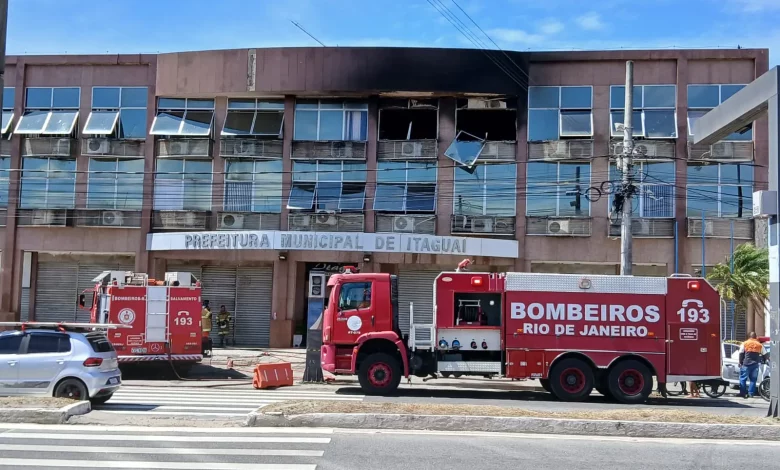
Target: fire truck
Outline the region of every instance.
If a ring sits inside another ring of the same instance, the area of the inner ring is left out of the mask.
[[[116,350],[120,363],[159,361],[171,362],[185,371],[189,365],[202,361],[201,294],[200,282],[189,272],[171,272],[165,274],[165,281],[150,279],[147,274],[119,271],[104,271],[93,280],[95,287],[82,293],[79,297],[79,306],[91,310],[91,322],[101,324],[112,323],[127,326],[110,332],[109,339]]]
[[[348,272],[329,278],[330,298],[323,315],[323,340],[321,358],[324,370],[337,375],[357,374],[364,393],[380,395],[395,393],[401,378],[458,375],[497,376],[513,379],[538,379],[546,390],[565,402],[586,400],[594,390],[623,403],[643,403],[653,391],[654,378],[661,384],[686,381],[718,381],[721,373],[720,335],[721,301],[716,290],[704,279],[678,275],[667,278],[624,276],[470,272],[459,270],[440,273],[433,286],[433,312],[417,312],[409,305],[409,334],[401,332],[398,298],[398,279],[390,274]],[[427,313],[428,322],[416,322]]]

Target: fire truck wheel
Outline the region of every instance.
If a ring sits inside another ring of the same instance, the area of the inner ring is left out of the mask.
[[[613,397],[609,390],[608,386],[605,385],[607,384],[602,383],[598,383],[595,387],[597,391],[605,397],[609,399],[613,398]]]
[[[364,359],[360,366],[358,374],[359,382],[363,391],[369,395],[384,395],[391,394],[396,391],[401,379],[401,370],[397,360],[393,357],[384,353],[374,353]]]
[[[652,392],[653,384],[653,377],[649,369],[641,362],[634,360],[627,360],[617,364],[610,370],[608,379],[609,391],[616,400],[622,403],[630,404],[641,403],[645,402]]]
[[[550,384],[550,380],[548,379],[540,379],[540,384],[543,389],[547,392],[549,393],[553,393]]]
[[[82,381],[74,378],[70,378],[62,381],[55,387],[53,396],[56,398],[67,398],[77,400],[84,400],[88,398],[88,392],[86,387]]]
[[[584,361],[573,358],[569,358],[561,361],[554,365],[550,374],[550,386],[553,394],[561,400],[571,402],[578,401],[582,401],[588,398],[593,389],[594,378],[592,369]]]

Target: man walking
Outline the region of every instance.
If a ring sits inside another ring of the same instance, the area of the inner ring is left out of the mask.
[[[757,336],[755,332],[751,332],[747,341],[742,344],[739,350],[740,380],[740,397],[745,398],[756,396],[756,384],[758,376],[758,371],[760,363],[766,357],[766,352],[762,344],[757,340]],[[748,379],[750,383],[748,389],[747,385]]]

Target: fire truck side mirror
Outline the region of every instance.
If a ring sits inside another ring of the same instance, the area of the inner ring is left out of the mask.
[[[85,307],[86,301],[86,295],[84,294],[80,294],[79,297],[78,302],[80,307]]]
[[[94,293],[86,291],[78,295],[78,303],[79,307],[86,309],[91,309],[93,303],[94,297]]]

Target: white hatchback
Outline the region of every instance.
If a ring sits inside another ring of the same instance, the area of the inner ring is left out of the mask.
[[[117,354],[104,333],[93,331],[63,331],[56,329],[42,329],[36,328],[23,331],[12,331],[0,332],[0,395],[28,395],[49,396],[91,401],[96,404],[105,403],[121,385],[121,374],[118,367]]]

